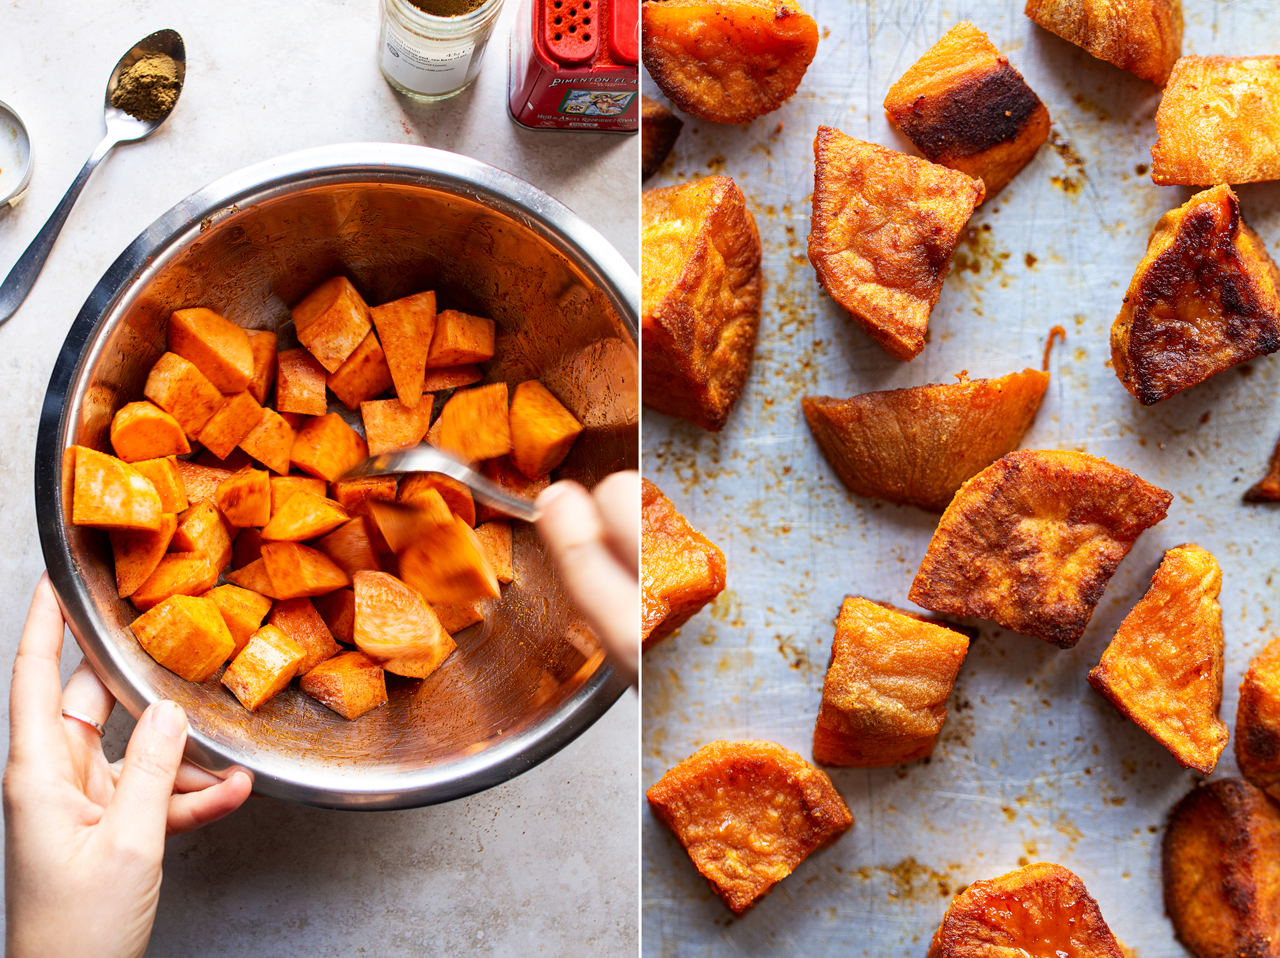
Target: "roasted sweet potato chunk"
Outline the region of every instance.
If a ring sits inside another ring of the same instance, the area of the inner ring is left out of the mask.
[[[157,531],[161,527],[163,513],[160,498],[151,484],[139,471],[119,459],[86,447],[76,446],[75,450],[72,513],[72,524],[111,530]]]
[[[539,494],[551,484],[548,476],[535,480],[530,480],[516,469],[508,456],[487,460],[481,467],[481,474],[499,486],[506,494],[532,502],[536,500]],[[481,523],[494,519],[507,518],[505,514],[478,502],[476,502],[476,522]]]
[[[370,331],[342,365],[327,377],[327,387],[351,410],[359,408],[360,404],[377,396],[391,388],[392,378],[383,350],[375,333]]]
[[[472,389],[455,392],[445,404],[439,418],[438,447],[468,462],[475,462],[508,454],[511,450],[511,433],[508,406],[508,391],[506,383],[494,383]]]
[[[261,555],[262,569],[267,573],[272,589],[273,597],[284,599],[316,596],[351,584],[350,578],[321,551],[292,542],[267,542],[262,545]],[[238,578],[231,580],[247,588],[254,588]],[[243,573],[257,564],[252,564],[235,575]]]
[[[371,318],[381,344],[399,400],[406,408],[416,408],[424,391],[423,382],[427,355],[430,348],[436,323],[437,308],[435,292],[429,291],[402,298],[371,309]]]
[[[408,505],[419,505],[427,495],[427,490],[434,490],[443,500],[451,513],[464,519],[473,528],[476,522],[476,505],[470,489],[463,483],[439,473],[408,473],[401,478],[395,501]]]
[[[876,767],[900,764],[930,755],[948,712],[945,706],[968,649],[968,637],[957,631],[859,597],[845,597],[837,623],[813,739],[814,760],[822,764],[855,767]]]
[[[433,396],[428,394],[421,397],[417,405],[411,408],[398,399],[393,399],[361,402],[360,406],[369,456],[375,456],[388,452],[411,448],[421,443],[429,428],[434,402]]]
[[[143,475],[151,484],[160,498],[162,511],[176,514],[185,510],[189,504],[181,474],[176,457],[170,456],[164,458],[140,461],[132,463],[133,468]]]
[[[219,571],[230,563],[232,555],[232,528],[215,504],[214,500],[205,499],[196,504],[180,517],[172,543],[172,550],[179,552],[202,553],[208,557]]]
[[[258,425],[240,441],[239,448],[274,472],[283,475],[288,474],[293,444],[296,436],[288,421],[271,409],[264,407]]]
[[[1151,149],[1152,160],[1151,177],[1156,184],[1205,186],[1244,183],[1280,179],[1280,57],[1211,57],[1187,56],[1176,61],[1156,115],[1157,140]]]
[[[162,514],[160,527],[157,531],[139,530],[117,530],[109,532],[119,597],[126,598],[133,594],[147,581],[163,558],[176,528],[176,516],[167,512]]]
[[[358,651],[343,652],[320,664],[302,676],[300,683],[301,690],[350,721],[388,701],[384,671],[377,661]]]
[[[815,139],[815,182],[808,256],[824,289],[889,355],[908,362],[923,350],[929,314],[939,298],[958,241],[972,213],[985,194],[982,181],[946,167],[849,137],[834,128],[821,126]]]
[[[300,492],[289,497],[273,515],[262,531],[262,538],[267,541],[285,541],[300,542],[326,535],[348,521],[350,517],[340,504],[335,501],[306,492]]]
[[[425,363],[427,368],[442,368],[483,362],[493,357],[495,350],[496,324],[492,319],[470,315],[454,310],[444,310],[437,314],[431,343]]]
[[[223,402],[223,395],[194,364],[173,352],[167,352],[159,358],[150,371],[144,387],[144,396],[178,420],[188,438],[195,438]]]
[[[642,180],[647,179],[659,169],[671,151],[683,127],[683,121],[661,104],[647,96],[641,96],[641,156]]]
[[[986,200],[994,196],[1030,161],[1049,135],[1050,119],[1046,107],[984,33],[967,20],[957,23],[891,87],[883,104],[889,118],[928,160],[983,180]]]
[[[292,678],[298,673],[304,652],[291,638],[278,628],[268,625],[256,631],[230,664],[221,678],[221,683],[234,693],[244,707],[251,711],[256,711],[269,700],[287,687]]]
[[[332,413],[309,420],[297,431],[291,455],[292,464],[310,475],[330,481],[337,480],[345,473],[368,457],[367,443],[338,414]]]
[[[1228,740],[1228,729],[1219,717],[1223,686],[1224,648],[1221,608],[1218,601],[1222,580],[1221,568],[1210,553],[1190,543],[1167,551],[1146,594],[1126,617],[1100,660],[1088,676],[1090,683],[1120,711],[1159,741],[1181,765],[1210,775]]]
[[[1080,47],[1093,56],[1161,86],[1165,84],[1180,54],[1183,28],[1181,0],[1142,0],[1135,2],[1116,3],[1111,0],[1027,0],[1024,10],[1026,16],[1043,28]]]
[[[171,314],[167,333],[169,350],[193,363],[222,393],[231,394],[246,390],[253,377],[254,367],[253,354],[246,331],[236,324],[207,308],[198,307],[178,310]]]
[[[642,623],[641,636],[646,650],[676,630],[724,589],[726,568],[723,552],[689,524],[664,494],[650,480],[642,479]]]
[[[1034,863],[993,879],[975,882],[954,898],[932,940],[926,958],[995,958],[999,956],[1070,956],[1074,958],[1124,958],[1125,953],[1080,878],[1058,864]]]
[[[511,459],[514,465],[527,476],[535,479],[547,475],[561,463],[584,428],[578,420],[541,382],[531,380],[519,384],[513,393],[510,407]]]
[[[215,500],[217,489],[234,471],[221,468],[205,466],[186,460],[177,459],[175,465],[176,469],[182,481],[184,490],[189,503],[193,505],[203,500]]]
[[[341,651],[323,619],[315,608],[310,598],[283,599],[275,604],[268,620],[269,624],[281,630],[298,646],[302,653],[297,669],[298,674],[304,674],[319,664]]]
[[[1266,475],[1251,487],[1245,494],[1243,498],[1246,502],[1280,501],[1280,441],[1278,441],[1271,454]]]
[[[1210,782],[1192,790],[1172,810],[1163,841],[1163,879],[1165,908],[1181,941],[1198,958],[1272,958],[1280,947],[1276,931],[1280,926],[1280,809],[1260,790],[1244,781],[1229,778]]]
[[[782,4],[771,0],[648,0],[642,4],[644,64],[664,94],[685,112],[719,123],[744,123],[777,109],[794,94],[817,50],[818,32],[815,20],[793,3]]]
[[[292,349],[277,353],[277,383],[276,410],[280,413],[291,413],[318,416],[323,416],[327,411],[326,383],[327,377],[325,369],[304,349]]]
[[[250,638],[261,626],[272,605],[272,598],[232,584],[219,586],[205,593],[204,597],[211,599],[217,607],[235,643],[232,655],[238,654],[248,642]]]
[[[246,388],[260,405],[265,405],[276,379],[278,338],[275,332],[264,330],[246,330],[249,341],[253,364],[253,373]]]
[[[371,330],[370,310],[349,279],[339,276],[330,279],[314,290],[293,308],[291,312],[298,340],[329,373],[334,373],[356,349]]]
[[[232,528],[263,527],[271,520],[271,502],[270,477],[266,471],[245,467],[220,484],[215,493],[214,503]]]
[[[713,431],[722,429],[745,384],[754,352],[760,317],[762,286],[760,241],[756,223],[738,186],[728,177],[712,176],[677,186],[642,193],[642,395],[646,405]]]
[[[110,429],[111,445],[117,457],[128,463],[189,453],[191,448],[182,427],[175,418],[151,402],[142,401],[125,404],[113,417]]]
[[[964,482],[1016,447],[1034,418],[1049,381],[1049,374],[1031,369],[995,379],[962,380],[958,382],[867,393],[843,401],[829,397],[802,397],[802,410],[820,448],[842,482],[855,493],[941,513]]]
[[[944,513],[909,593],[912,602],[932,611],[985,618],[1013,630],[1069,649],[1079,641],[1112,574],[1140,534],[1163,519],[1173,496],[1124,469],[1084,453],[1054,450],[1023,450],[1006,455],[962,486]]]
[[[1203,381],[1232,366],[1280,348],[1280,275],[1260,239],[1242,220],[1237,197],[1229,187],[1221,186],[1200,193],[1161,218],[1149,241],[1146,255],[1139,264],[1111,332],[1113,368],[1124,386],[1145,405],[1151,405]]]
[[[130,627],[144,649],[159,664],[189,681],[207,682],[233,651],[234,642],[214,602],[208,598],[180,595],[168,598],[133,621]]]
[[[380,662],[386,671],[415,678],[425,678],[437,669],[457,646],[421,594],[398,579],[383,572],[361,571],[354,576],[355,610],[354,637],[358,649]]]
[[[1252,659],[1240,685],[1236,721],[1234,748],[1238,766],[1244,777],[1280,801],[1280,639],[1273,639],[1264,650]]]
[[[735,914],[741,915],[813,852],[833,842],[853,824],[852,816],[826,774],[787,749],[768,741],[720,741],[711,743],[671,769],[645,793],[653,813],[672,830],[701,874],[708,879],[716,893]]]

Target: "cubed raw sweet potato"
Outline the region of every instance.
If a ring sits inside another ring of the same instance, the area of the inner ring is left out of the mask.
[[[175,353],[167,352],[159,358],[150,371],[143,390],[145,397],[176,418],[188,437],[194,439],[223,402],[223,395],[194,364]]]
[[[198,307],[173,311],[168,326],[168,350],[192,362],[223,394],[233,394],[246,390],[253,376],[254,362],[248,335],[244,329],[210,309]]]
[[[138,470],[115,457],[78,445],[75,449],[72,513],[72,524],[105,529],[130,529],[156,532],[161,527],[163,511],[159,495],[149,481]]]
[[[454,310],[444,310],[437,314],[431,344],[425,362],[426,368],[433,369],[483,362],[494,357],[496,325],[492,319],[470,315]]]
[[[275,598],[286,599],[315,596],[350,585],[352,580],[322,552],[293,542],[264,542],[261,551],[261,560],[269,577]],[[237,584],[246,585],[238,580]]]
[[[514,465],[529,478],[534,479],[547,475],[564,460],[577,437],[583,432],[583,426],[563,404],[539,381],[531,380],[518,384],[512,396],[509,412],[511,444],[510,458]]]
[[[471,364],[425,370],[423,382],[423,394],[434,393],[466,386],[480,382],[483,376],[478,366]]]
[[[313,605],[336,640],[349,645],[354,643],[354,619],[355,609],[353,588],[341,588],[314,598]]]
[[[368,504],[370,500],[388,502],[395,502],[397,493],[397,477],[393,475],[385,475],[344,480],[333,483],[331,487],[332,498],[339,502],[352,516],[370,515]]]
[[[326,384],[327,374],[323,367],[303,348],[280,351],[277,356],[277,379],[276,408],[277,412],[321,416],[327,412]]]
[[[506,455],[511,451],[511,434],[508,407],[508,391],[506,383],[495,383],[455,392],[443,407],[437,425],[439,429],[437,447],[467,462],[474,462]]]
[[[264,407],[258,425],[240,441],[240,449],[273,471],[281,475],[286,475],[290,468],[290,458],[295,437],[294,431],[287,421],[273,410]]]
[[[310,293],[291,310],[298,340],[328,372],[333,373],[353,353],[371,329],[370,311],[360,294],[348,279],[339,275],[327,281]]]
[[[286,475],[271,477],[271,507],[273,517],[293,495],[302,493],[309,494],[323,499],[327,489],[327,485],[324,480],[311,476]]]
[[[257,465],[249,455],[239,448],[235,449],[225,457],[218,457],[210,450],[205,448],[192,460],[196,465],[220,469],[232,474],[247,466],[256,468]]]
[[[248,336],[253,362],[253,373],[247,388],[250,393],[259,404],[265,406],[269,395],[276,378],[278,338],[276,333],[268,330],[246,330]]]
[[[366,517],[355,517],[345,522],[318,542],[317,546],[350,576],[361,570],[381,571],[381,565],[377,557],[368,532]]]
[[[157,663],[190,682],[206,682],[232,653],[234,642],[214,602],[208,598],[181,595],[168,598],[133,621],[130,627],[144,649]]]
[[[274,599],[279,597],[268,573],[265,560],[260,557],[226,575],[227,581],[248,590]]]
[[[283,631],[270,624],[256,631],[232,661],[220,680],[249,711],[256,711],[269,700],[287,687],[292,678],[299,673],[304,651]]]
[[[221,585],[203,594],[215,603],[235,643],[232,655],[238,654],[248,642],[250,638],[261,626],[272,605],[272,598],[235,585]]]
[[[113,555],[115,573],[119,597],[126,598],[138,590],[152,574],[163,558],[177,526],[176,515],[166,512],[162,516],[160,528],[154,532],[145,530],[113,530],[109,534]]]
[[[670,153],[683,127],[683,121],[659,102],[642,94],[641,101],[641,179],[646,180],[659,169]]]
[[[200,465],[191,461],[178,459],[174,465],[182,481],[184,490],[189,503],[193,505],[203,500],[215,500],[218,486],[233,474],[231,470]]]
[[[110,429],[110,441],[116,456],[126,462],[132,462],[189,453],[191,448],[182,427],[175,418],[149,401],[127,403],[113,417]]]
[[[421,542],[426,536],[434,534],[438,527],[451,525],[454,517],[438,491],[434,489],[424,489],[415,498],[414,503],[400,503],[390,504],[377,501],[370,502],[370,512],[380,533],[393,551],[399,553]]]
[[[435,398],[430,394],[425,394],[417,406],[410,408],[397,399],[393,399],[362,402],[360,406],[369,455],[376,456],[388,452],[415,447],[422,441],[429,427]]]
[[[510,457],[504,456],[484,462],[481,467],[481,474],[497,485],[508,495],[525,500],[532,504],[537,498],[551,483],[548,477],[532,480],[522,474],[511,462]],[[507,518],[505,513],[488,506],[481,502],[476,502],[476,523],[483,523],[494,519]]]
[[[189,504],[183,480],[176,457],[170,456],[164,458],[140,461],[130,464],[150,482],[160,498],[162,510],[166,512],[179,513],[185,510]]]
[[[471,602],[457,605],[433,604],[432,609],[441,625],[451,636],[475,624],[483,621],[484,617],[477,602]]]
[[[353,576],[355,602],[354,640],[360,650],[378,661],[386,671],[414,678],[426,678],[440,666],[457,645],[444,629],[435,614],[419,592],[394,577],[382,572],[362,571]]]
[[[641,631],[643,647],[647,650],[679,628],[724,589],[726,569],[724,553],[688,523],[664,494],[649,480],[643,478],[641,536],[642,566],[642,618]]]
[[[130,596],[130,600],[137,609],[144,612],[173,596],[198,596],[207,592],[216,585],[219,573],[212,560],[203,552],[167,553],[163,556],[152,573]]]
[[[476,516],[476,505],[471,491],[464,483],[440,473],[407,473],[401,479],[396,498],[398,502],[408,505],[417,505],[421,503],[428,490],[434,490],[443,500],[449,511],[463,519],[474,528]]]
[[[328,376],[327,387],[350,409],[355,411],[362,403],[387,391],[393,385],[390,371],[382,348],[375,333],[371,330],[357,347],[338,369]]]
[[[220,484],[215,493],[214,503],[232,528],[263,527],[271,520],[271,503],[270,476],[266,471],[245,467]]]
[[[1280,800],[1280,639],[1273,639],[1264,650],[1252,659],[1240,684],[1234,740],[1234,752],[1241,772],[1251,783],[1267,792],[1273,798]]]
[[[226,459],[247,436],[256,428],[263,418],[264,410],[246,390],[226,397],[224,402],[198,434],[199,441],[218,458]]]
[[[350,519],[345,510],[335,501],[305,492],[300,492],[289,497],[271,517],[261,533],[265,541],[286,541],[299,542],[326,535]]]
[[[281,599],[272,609],[268,622],[288,635],[304,653],[298,668],[298,674],[304,674],[320,663],[341,651],[323,619],[316,610],[310,598]]]
[[[399,400],[407,408],[416,408],[424,392],[423,383],[427,356],[432,342],[436,321],[436,296],[432,290],[402,298],[370,309],[371,318],[380,340]]]
[[[473,529],[460,517],[452,517],[452,522],[432,527],[420,541],[405,551],[397,553],[400,575],[404,581],[419,591],[430,603],[461,604],[487,597],[499,598],[501,594],[496,574],[487,559]]]
[[[353,720],[388,701],[384,671],[377,661],[359,651],[351,651],[339,654],[317,666],[300,679],[301,690],[348,720]]]
[[[232,555],[232,528],[216,505],[215,500],[205,499],[192,506],[180,518],[170,547],[177,552],[204,553],[215,565],[215,570],[220,571],[230,563]]]
[[[1159,85],[1164,85],[1180,55],[1183,27],[1181,0],[1146,0],[1142,2],[1116,3],[1111,0],[1027,0],[1024,10],[1025,15],[1043,28],[1083,49],[1091,55]]]
[[[493,520],[476,526],[475,530],[483,552],[492,567],[499,582],[506,584],[514,581],[512,533],[511,523],[505,520]]]
[[[368,457],[367,445],[364,439],[356,432],[337,414],[328,414],[307,421],[297,433],[291,455],[291,463],[308,474],[330,481],[336,480]]]
[[[240,530],[233,540],[233,546],[232,569],[240,569],[261,557],[260,552],[262,543],[261,528],[247,527]]]

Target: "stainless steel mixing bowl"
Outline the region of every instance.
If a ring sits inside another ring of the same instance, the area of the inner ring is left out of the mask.
[[[389,679],[390,704],[349,723],[293,688],[251,714],[215,681],[202,685],[185,682],[150,660],[127,627],[137,612],[117,596],[106,533],[70,525],[69,470],[62,468],[68,445],[106,448],[111,415],[124,403],[140,397],[148,368],[165,349],[166,318],[174,308],[206,305],[247,327],[277,329],[284,347],[292,338],[288,307],[325,278],[344,272],[374,304],[433,288],[442,306],[494,317],[500,333],[489,376],[513,383],[536,376],[551,384],[587,427],[560,471],[587,484],[638,461],[636,320],[640,286],[633,270],[603,238],[557,201],[510,174],[463,156],[424,148],[383,144],[352,144],[304,151],[234,173],[181,202],[140,235],[107,271],[82,308],[59,355],[42,408],[35,474],[38,525],[47,567],[78,643],[118,700],[135,716],[160,696],[182,703],[192,721],[188,758],[215,772],[237,763],[256,773],[256,791],[285,800],[326,807],[379,809],[410,807],[452,800],[505,781],[547,758],[594,722],[625,691],[562,589],[531,527],[516,522],[515,555],[519,579],[487,621],[458,634],[458,651],[427,681]]]

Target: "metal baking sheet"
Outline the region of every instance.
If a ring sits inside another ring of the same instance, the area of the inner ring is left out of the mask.
[[[930,761],[876,770],[829,770],[856,818],[852,831],[808,860],[741,919],[733,919],[666,828],[644,812],[643,947],[645,956],[798,955],[922,956],[954,892],[1034,860],[1057,861],[1081,875],[1117,935],[1143,958],[1187,955],[1175,940],[1161,901],[1159,847],[1166,814],[1197,779],[1091,689],[1085,678],[1169,547],[1191,540],[1211,550],[1222,564],[1227,661],[1223,717],[1233,728],[1238,684],[1248,661],[1273,635],[1274,577],[1280,564],[1276,506],[1242,505],[1241,493],[1261,475],[1280,428],[1278,359],[1263,357],[1148,409],[1129,397],[1109,367],[1109,329],[1156,220],[1193,191],[1153,186],[1146,173],[1160,91],[1032,25],[1020,2],[818,2],[810,7],[823,37],[801,89],[782,109],[743,126],[720,126],[690,117],[671,157],[646,188],[720,172],[736,179],[755,212],[764,247],[766,290],[759,342],[745,393],[719,436],[646,409],[643,423],[644,471],[728,556],[728,587],[718,600],[643,660],[643,780],[645,787],[704,744],[717,739],[769,738],[808,757],[834,623],[843,595],[859,594],[910,608],[907,592],[935,526],[935,516],[849,494],[822,458],[800,413],[799,399],[943,382],[965,369],[975,378],[1040,366],[1048,331],[1061,324],[1067,336],[1051,353],[1052,381],[1024,447],[1076,449],[1105,457],[1176,493],[1168,519],[1142,536],[1114,576],[1080,645],[1066,652],[983,621],[960,674],[940,742]],[[819,288],[807,258],[815,130],[820,123],[903,151],[911,148],[886,122],[881,105],[891,83],[960,18],[972,20],[1010,58],[1051,111],[1053,135],[1026,170],[973,217],[930,323],[930,343],[913,363],[896,362],[867,338]],[[1185,54],[1280,54],[1280,26],[1273,0],[1186,0]],[[1280,250],[1280,183],[1239,187],[1244,215],[1274,251]],[[1239,774],[1229,747],[1213,777]]]

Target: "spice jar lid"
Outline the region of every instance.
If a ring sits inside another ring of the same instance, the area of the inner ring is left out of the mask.
[[[615,63],[633,65],[638,63],[639,39],[639,4],[628,0],[610,0],[608,11],[608,42],[610,57]]]
[[[564,65],[576,65],[592,60],[596,55],[599,48],[599,34],[601,27],[598,16],[600,0],[542,0],[543,15],[540,20],[544,43],[553,58]]]

